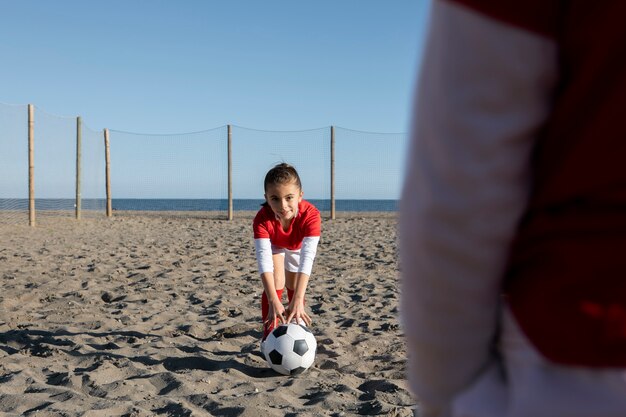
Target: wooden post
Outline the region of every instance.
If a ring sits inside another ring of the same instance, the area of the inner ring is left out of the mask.
[[[82,125],[81,118],[79,115],[76,120],[76,183],[76,187],[75,216],[77,220],[81,220],[81,174],[82,140]]]
[[[330,189],[330,219],[334,220],[336,215],[335,210],[335,135],[334,126],[331,126],[330,129],[330,172],[330,182],[331,180]]]
[[[28,164],[29,186],[29,224],[32,228],[36,225],[35,216],[35,202],[34,179],[34,106],[31,104],[28,105]]]
[[[228,219],[229,221],[233,220],[233,205],[232,182],[232,129],[230,123],[227,127],[227,142],[228,164]]]
[[[110,149],[109,134],[109,130],[105,128],[104,131],[105,155],[105,171],[106,193],[106,217],[112,217],[112,207],[111,192],[110,169]]]

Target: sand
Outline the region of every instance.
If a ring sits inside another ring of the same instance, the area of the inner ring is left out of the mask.
[[[394,215],[323,220],[323,234],[306,298],[318,347],[315,365],[297,377],[284,377],[269,368],[259,351],[261,283],[257,273],[251,230],[252,215],[239,216],[231,222],[217,219],[115,214],[115,218],[89,218],[79,221],[58,217],[38,218],[38,226],[0,224],[0,416],[287,416],[412,415],[416,405],[409,393],[405,375],[405,347],[398,321],[396,222]]]

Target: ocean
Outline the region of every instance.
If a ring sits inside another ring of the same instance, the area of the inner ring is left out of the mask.
[[[112,203],[113,210],[130,211],[228,211],[228,199],[119,199],[113,198]],[[398,210],[398,200],[358,199],[335,200],[335,211],[376,212],[393,212]],[[75,210],[75,199],[35,199],[36,210]],[[258,210],[264,199],[233,199],[233,211],[254,211]],[[28,210],[28,199],[0,199],[0,211],[7,210]],[[105,210],[105,199],[81,199],[81,206],[82,210]],[[330,199],[306,199],[322,211],[330,211]]]

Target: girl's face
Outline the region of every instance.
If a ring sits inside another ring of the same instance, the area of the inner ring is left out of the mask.
[[[294,218],[297,212],[298,203],[302,200],[303,192],[294,181],[289,183],[281,184],[274,184],[268,185],[265,195],[265,199],[279,219],[283,223],[290,221]]]

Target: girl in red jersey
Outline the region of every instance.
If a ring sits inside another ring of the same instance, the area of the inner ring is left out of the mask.
[[[257,262],[264,289],[262,297],[262,315],[264,326],[263,341],[278,322],[288,323],[295,319],[299,323],[310,325],[311,319],[304,309],[305,294],[320,237],[321,217],[316,207],[302,198],[303,194],[300,178],[295,168],[288,164],[282,163],[272,168],[266,175],[264,180],[265,202],[255,217],[253,227]],[[285,285],[287,289],[289,303],[287,308],[283,307],[282,296]]]

